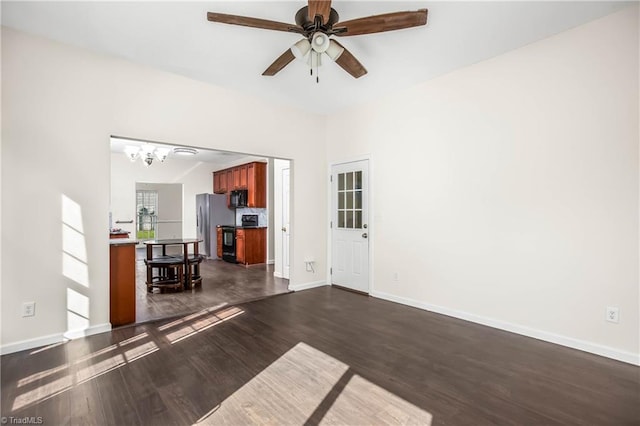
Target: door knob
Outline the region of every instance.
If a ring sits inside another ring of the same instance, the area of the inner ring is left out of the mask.
[[[363,239],[364,238],[368,238],[368,234],[366,232],[362,234]]]
[[[287,230],[286,227],[282,227],[281,231],[282,230],[284,232],[288,231]]]

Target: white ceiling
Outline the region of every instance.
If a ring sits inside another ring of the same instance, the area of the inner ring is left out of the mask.
[[[631,2],[479,2],[333,1],[333,6],[344,20],[395,11],[429,8],[427,26],[378,34],[340,38],[341,43],[355,55],[370,72],[356,81],[335,64],[327,62],[320,69],[320,83],[316,84],[305,64],[295,61],[274,77],[262,77],[262,73],[272,61],[299,39],[300,35],[207,22],[206,11],[229,13],[293,23],[295,12],[307,2],[299,0],[286,2],[261,1],[205,2],[2,2],[2,24],[59,41],[126,58],[132,61],[217,85],[241,91],[275,102],[290,105],[319,113],[330,113],[422,82],[458,68],[478,62],[568,29],[620,9]]]
[[[180,155],[173,153],[173,149],[182,146],[143,141],[126,138],[114,137],[110,137],[110,144],[111,152],[125,154],[125,149],[127,146],[140,147],[144,144],[149,143],[158,148],[165,148],[170,149],[166,162],[175,160],[184,161],[191,161],[212,163],[219,168],[225,168],[233,165],[256,161],[265,161],[267,158],[251,156],[245,154],[222,151],[214,150],[197,149],[196,155]]]

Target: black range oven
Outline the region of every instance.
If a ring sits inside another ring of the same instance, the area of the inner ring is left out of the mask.
[[[223,255],[222,257],[224,261],[232,262],[236,263],[236,249],[235,230],[235,226],[222,226],[222,241]]]

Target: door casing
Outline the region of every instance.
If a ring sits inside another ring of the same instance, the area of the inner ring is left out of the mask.
[[[333,234],[331,226],[333,211],[333,188],[331,178],[334,166],[366,160],[368,161],[368,189],[367,193],[368,201],[368,231],[369,247],[368,278],[368,289],[367,293],[371,296],[374,292],[374,266],[375,262],[374,255],[375,228],[374,224],[375,220],[374,211],[374,183],[373,185],[374,167],[373,160],[370,154],[367,154],[332,162],[328,165],[327,190],[327,227],[328,231],[327,238],[327,266],[326,271],[327,281],[327,285],[332,285],[332,273],[331,275],[333,248]]]

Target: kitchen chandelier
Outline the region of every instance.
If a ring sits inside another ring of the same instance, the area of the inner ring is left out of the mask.
[[[162,162],[166,159],[171,149],[165,148],[159,148],[154,146],[150,144],[144,144],[140,147],[132,146],[125,146],[125,153],[129,159],[133,162],[137,159],[140,158],[145,166],[150,166],[155,158]]]

